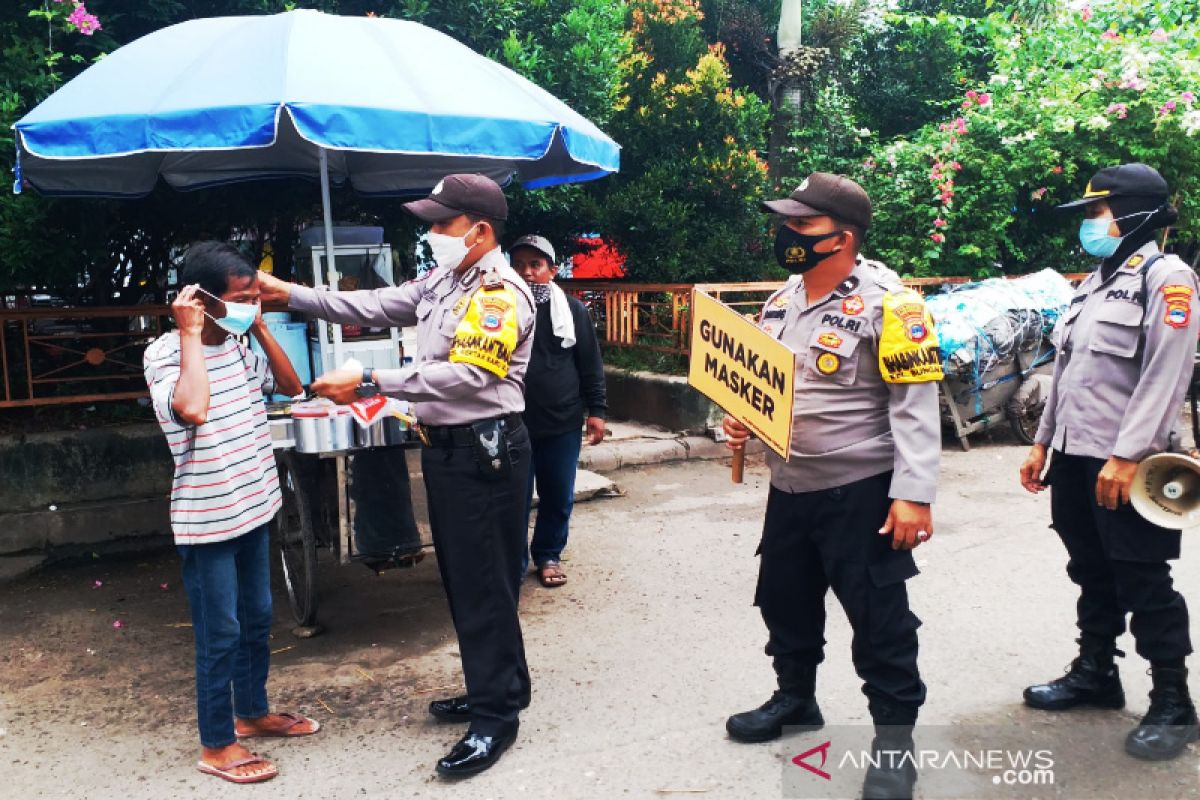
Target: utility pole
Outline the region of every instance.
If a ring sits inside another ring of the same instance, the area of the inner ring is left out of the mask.
[[[778,181],[784,166],[782,151],[787,146],[788,135],[798,120],[801,98],[801,89],[798,81],[788,75],[787,70],[777,69],[769,84],[772,112],[768,159],[768,174],[772,181]],[[802,45],[802,0],[782,0],[777,36],[779,64],[783,65],[789,55],[800,49]]]

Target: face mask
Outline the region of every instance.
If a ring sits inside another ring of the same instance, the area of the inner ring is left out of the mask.
[[[205,315],[212,319],[215,324],[233,335],[240,336],[246,333],[257,318],[260,306],[256,303],[240,303],[221,300],[205,290],[199,289],[205,294],[223,303],[226,311],[225,316],[219,319],[213,317],[205,311]]]
[[[802,274],[812,269],[835,252],[818,252],[813,249],[815,244],[841,235],[841,230],[819,235],[801,234],[786,226],[781,226],[777,232],[774,244],[774,253],[778,263],[792,274]]]
[[[1109,218],[1103,218],[1085,219],[1080,225],[1079,238],[1083,249],[1091,255],[1102,258],[1106,258],[1114,254],[1124,239],[1142,226],[1140,224],[1125,236],[1115,237],[1108,234],[1109,225],[1113,222],[1132,217],[1145,215],[1147,219],[1155,212],[1139,212],[1115,219]]]
[[[427,234],[427,240],[430,246],[435,263],[440,267],[451,271],[457,269],[473,247],[465,244],[466,237],[470,235],[471,231],[461,237],[458,237],[431,232]]]

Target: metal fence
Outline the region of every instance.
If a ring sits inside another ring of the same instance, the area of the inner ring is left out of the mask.
[[[0,369],[3,373],[3,392],[0,396],[0,408],[24,407],[140,398],[147,396],[142,367],[142,354],[147,344],[166,330],[167,305],[125,307],[57,308],[10,310],[0,309]]]
[[[144,347],[165,330],[170,307],[159,304],[127,307],[0,309],[0,370],[4,374],[0,409],[139,398],[147,396],[141,364]],[[563,282],[564,291],[579,298],[589,310],[603,344],[684,355],[689,352],[691,292],[697,287],[748,316],[755,315],[769,295],[784,285],[780,282],[685,284],[638,284],[621,281]],[[930,288],[969,282],[968,277],[910,279],[904,284],[923,292]],[[1085,275],[1066,275],[1074,283]]]

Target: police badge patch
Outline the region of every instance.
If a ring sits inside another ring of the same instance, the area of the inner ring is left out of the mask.
[[[1161,290],[1164,296],[1166,307],[1164,322],[1169,326],[1175,328],[1186,328],[1190,321],[1190,309],[1193,292],[1191,287],[1183,285],[1174,284],[1165,286]]]

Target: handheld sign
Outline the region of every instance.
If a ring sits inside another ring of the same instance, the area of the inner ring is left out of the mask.
[[[790,451],[794,394],[795,358],[793,351],[738,313],[704,292],[692,290],[691,350],[687,382],[752,431],[760,440],[786,460]],[[743,450],[735,452],[734,481],[740,482],[740,460],[745,458]]]

